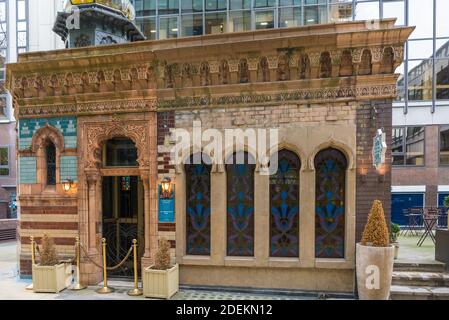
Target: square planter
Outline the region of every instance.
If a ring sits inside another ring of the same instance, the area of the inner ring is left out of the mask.
[[[58,293],[68,287],[71,283],[71,264],[67,263],[61,263],[54,266],[47,266],[33,265],[32,269],[33,291],[36,292],[54,293]]]
[[[446,269],[449,270],[449,230],[445,229],[437,229],[435,239],[436,237],[435,254],[435,260],[442,262],[446,264]]]
[[[143,275],[143,293],[145,297],[152,298],[158,298],[167,299],[171,298],[174,294],[178,292],[179,288],[179,267],[176,263],[171,269],[165,270],[156,270],[152,269],[153,265],[144,269]]]

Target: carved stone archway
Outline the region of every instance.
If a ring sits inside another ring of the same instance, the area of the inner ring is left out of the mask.
[[[154,253],[157,247],[157,154],[156,125],[157,117],[155,111],[144,116],[137,116],[125,119],[118,119],[113,116],[106,120],[102,118],[94,119],[85,118],[79,121],[79,127],[81,131],[80,152],[79,176],[84,185],[84,192],[79,192],[80,202],[80,232],[81,242],[88,244],[88,251],[92,258],[99,259],[99,238],[101,234],[99,226],[101,221],[101,203],[102,191],[101,183],[104,170],[102,166],[102,148],[106,141],[118,137],[129,138],[134,142],[137,150],[138,173],[142,181],[144,192],[144,231],[145,235],[144,252],[142,262],[143,268],[152,262]],[[90,284],[102,279],[98,271],[86,266],[87,273],[91,273],[88,277]],[[95,272],[88,271],[95,270]]]

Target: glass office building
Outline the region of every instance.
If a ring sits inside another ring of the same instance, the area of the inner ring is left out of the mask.
[[[405,48],[405,62],[395,71],[401,74],[398,81],[398,96],[393,109],[392,177],[393,187],[393,221],[403,223],[402,208],[425,205],[440,205],[444,196],[449,195],[449,20],[447,16],[449,9],[449,0],[134,0],[136,12],[136,21],[148,39],[161,39],[273,28],[283,28],[323,23],[390,18],[397,18],[396,24],[417,26]],[[375,21],[371,24],[376,27]]]

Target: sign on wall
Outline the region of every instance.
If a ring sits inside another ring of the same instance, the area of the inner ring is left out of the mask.
[[[167,192],[162,192],[162,189],[160,185],[158,188],[158,199],[159,205],[158,220],[159,222],[168,223],[166,222],[171,223],[175,222],[175,204],[174,191],[174,187],[173,185],[170,191],[171,192],[165,193]]]
[[[376,135],[373,140],[373,147],[372,154],[373,160],[373,164],[378,170],[384,163],[385,165],[385,156],[387,148],[386,139],[386,134],[381,130],[383,129],[378,129]]]

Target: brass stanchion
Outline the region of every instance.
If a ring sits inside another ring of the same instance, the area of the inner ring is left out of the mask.
[[[104,294],[110,293],[114,292],[114,289],[110,287],[107,286],[107,274],[106,255],[106,240],[104,237],[102,240],[102,244],[103,262],[103,279],[104,279],[103,283],[103,287],[96,290],[97,293]]]
[[[134,288],[128,291],[128,295],[131,296],[139,296],[143,294],[142,289],[141,291],[138,287],[138,279],[137,260],[137,240],[135,239],[133,239],[133,250],[134,270]]]
[[[80,245],[80,240],[78,235],[76,238],[76,245],[75,243],[76,249],[76,283],[69,288],[72,290],[81,290],[86,288],[86,286],[82,285],[80,282],[80,258],[81,254]]]
[[[35,245],[34,236],[30,236],[31,250],[31,272],[32,274],[32,270],[35,263]],[[25,288],[28,290],[33,290],[33,283],[32,283]]]

